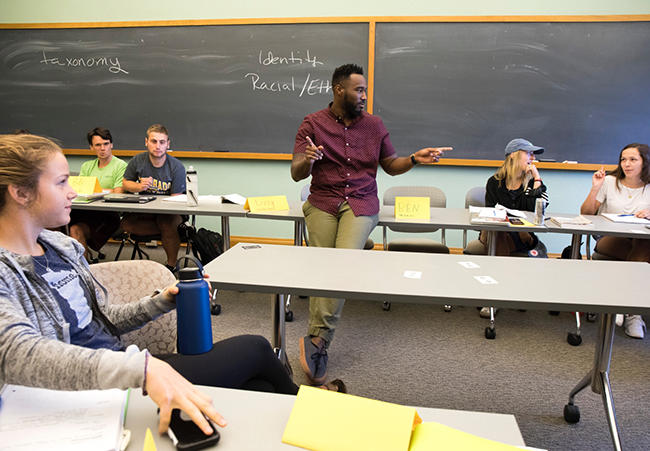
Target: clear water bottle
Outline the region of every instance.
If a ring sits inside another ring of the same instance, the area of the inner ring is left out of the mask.
[[[544,225],[544,218],[546,206],[546,201],[542,198],[537,198],[535,204],[535,224],[540,225]]]
[[[198,175],[196,170],[193,166],[189,166],[186,172],[186,182],[187,204],[189,206],[194,207],[198,205]]]
[[[192,355],[204,353],[210,351],[213,345],[212,336],[209,284],[203,277],[203,267],[199,261],[191,256],[184,256],[178,260],[176,266],[179,277],[178,287],[179,291],[176,297],[177,323],[177,347],[180,354]],[[185,259],[191,259],[198,267],[180,268],[180,262]]]

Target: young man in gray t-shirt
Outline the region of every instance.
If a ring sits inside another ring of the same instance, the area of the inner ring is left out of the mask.
[[[167,130],[163,125],[155,124],[147,129],[145,143],[148,151],[137,155],[130,160],[124,173],[123,190],[135,193],[165,195],[177,195],[185,193],[185,168],[179,160],[167,154],[169,147],[169,135]],[[127,214],[122,221],[122,228],[127,232],[141,235],[160,234],[163,247],[167,256],[166,266],[173,271],[177,258],[180,245],[180,239],[177,228],[182,221],[181,215],[153,214]]]

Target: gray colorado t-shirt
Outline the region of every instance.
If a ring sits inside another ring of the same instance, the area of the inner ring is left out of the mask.
[[[131,181],[138,182],[140,178],[153,177],[153,187],[140,193],[145,194],[153,194],[162,195],[181,194],[185,193],[186,188],[185,181],[185,169],[182,163],[177,159],[169,155],[166,156],[165,163],[159,168],[154,167],[150,162],[148,152],[143,152],[133,157],[128,164],[124,174],[125,179]]]

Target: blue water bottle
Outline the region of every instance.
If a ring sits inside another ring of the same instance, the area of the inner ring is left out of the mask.
[[[183,256],[177,262],[176,267],[179,277],[178,287],[179,291],[176,297],[177,323],[177,347],[180,354],[192,355],[204,353],[210,351],[213,345],[212,338],[210,303],[209,284],[203,277],[203,267],[197,259],[191,256]],[[195,262],[198,267],[180,268],[180,262],[184,259],[189,259]]]

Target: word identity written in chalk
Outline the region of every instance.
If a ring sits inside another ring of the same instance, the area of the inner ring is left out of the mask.
[[[298,97],[319,95],[329,93],[332,89],[330,80],[326,79],[315,78],[311,73],[307,72],[304,76],[296,74],[280,79],[265,76],[265,77],[256,72],[248,72],[244,76],[250,83],[252,91],[257,92],[273,92],[281,94],[284,93],[296,93]],[[282,66],[296,68],[296,71],[305,66],[315,68],[324,65],[324,62],[319,60],[308,48],[305,53],[297,50],[293,50],[284,55],[277,55],[270,51],[266,51],[260,50],[258,54],[258,64],[264,68],[269,69]]]

